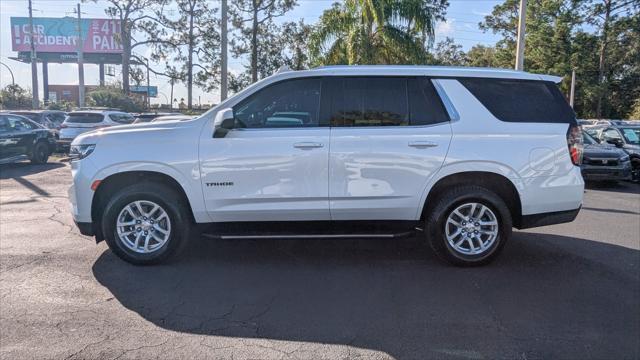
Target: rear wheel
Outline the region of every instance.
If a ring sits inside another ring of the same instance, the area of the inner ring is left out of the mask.
[[[177,255],[184,247],[188,240],[191,222],[184,203],[174,190],[162,184],[144,183],[129,186],[116,192],[106,206],[102,217],[102,229],[110,249],[120,258],[130,263],[138,265],[153,264],[159,263]]]
[[[510,237],[512,230],[512,221],[510,212],[504,201],[496,194],[485,188],[471,185],[455,186],[443,194],[439,198],[427,217],[426,225],[428,240],[435,253],[442,259],[452,264],[460,266],[477,266],[487,264],[497,257]]]
[[[35,144],[32,154],[30,159],[33,164],[43,164],[47,162],[48,161],[49,153],[49,148],[44,142],[40,141],[39,142]]]

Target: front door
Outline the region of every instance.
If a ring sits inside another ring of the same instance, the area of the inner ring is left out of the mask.
[[[429,79],[420,77],[338,77],[326,79],[323,85],[323,117],[328,118],[331,125],[331,136],[329,170],[330,186],[329,192],[331,219],[336,220],[415,220],[420,199],[427,182],[443,164],[451,138],[451,128],[444,108]]]
[[[213,221],[282,221],[305,220],[329,220],[328,191],[328,172],[329,128],[319,122],[320,86],[322,80],[315,78],[303,78],[271,84],[247,97],[233,107],[236,127],[223,138],[214,138],[213,133],[200,141],[200,161],[201,179],[206,206]]]

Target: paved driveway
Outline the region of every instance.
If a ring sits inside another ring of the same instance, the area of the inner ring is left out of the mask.
[[[0,167],[0,359],[61,358],[272,359],[424,359],[431,358],[474,359],[515,358],[620,359],[640,358],[640,186],[630,185],[587,190],[584,209],[574,223],[517,232],[498,262],[484,268],[460,269],[441,264],[417,238],[398,241],[304,240],[221,241],[193,239],[191,247],[179,262],[165,266],[135,267],[118,260],[103,243],[97,245],[73,228],[65,195],[70,179],[68,166],[60,164],[38,166],[22,165]]]

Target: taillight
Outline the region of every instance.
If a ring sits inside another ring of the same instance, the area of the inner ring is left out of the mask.
[[[568,130],[567,135],[567,140],[568,148],[571,160],[574,165],[581,165],[583,156],[583,142],[582,131],[578,125],[571,125]]]

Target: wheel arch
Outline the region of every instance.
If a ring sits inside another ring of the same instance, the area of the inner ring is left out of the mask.
[[[152,182],[166,185],[175,190],[186,206],[191,221],[195,223],[195,218],[189,197],[182,184],[173,177],[165,173],[147,170],[133,170],[114,173],[106,177],[100,181],[99,185],[94,193],[91,205],[91,216],[93,229],[97,241],[103,240],[104,236],[101,225],[102,213],[104,206],[113,192],[127,186],[143,182]]]
[[[519,227],[522,219],[522,206],[520,196],[515,183],[502,173],[484,170],[474,170],[472,171],[463,171],[450,173],[439,178],[427,191],[425,200],[422,203],[422,207],[420,214],[420,220],[425,220],[426,216],[446,189],[453,186],[464,185],[478,185],[494,192],[504,200],[511,213],[514,227]]]

